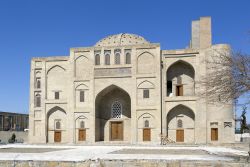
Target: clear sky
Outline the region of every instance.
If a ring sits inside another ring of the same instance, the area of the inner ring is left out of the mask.
[[[250,17],[250,0],[122,0],[35,0],[0,0],[0,54],[1,58],[0,63],[0,110],[5,111],[28,113],[29,93],[29,83],[30,61],[32,57],[55,56],[64,56],[69,55],[69,48],[74,47],[79,47],[92,46],[100,39],[108,35],[124,32],[132,33],[140,35],[152,42],[160,43],[162,49],[172,49],[185,48],[189,44],[191,28],[191,21],[203,16],[212,16],[212,22],[213,43],[229,43],[235,50],[250,53]]]

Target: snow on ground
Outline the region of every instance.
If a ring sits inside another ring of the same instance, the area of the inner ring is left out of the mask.
[[[230,148],[221,147],[201,146],[195,147],[187,146],[189,147],[181,146],[170,147],[166,146],[138,146],[134,145],[120,146],[105,145],[101,146],[88,146],[52,145],[40,145],[12,144],[7,145],[0,145],[0,160],[23,160],[46,161],[78,161],[102,159],[109,160],[124,160],[128,159],[130,160],[134,159],[137,160],[141,159],[160,160],[216,160],[232,161],[234,159],[230,156],[224,156],[227,154],[232,154],[236,156],[246,156],[248,155],[246,151],[242,151]],[[201,154],[189,154],[191,155],[175,154],[136,154],[137,149],[144,149],[148,150],[159,149],[166,150],[170,149],[177,150],[202,150],[207,152],[207,155]],[[43,148],[64,149],[66,150],[58,150],[49,152],[39,153],[11,153],[1,152],[1,149],[7,149],[9,148],[23,148],[25,151],[25,148],[31,148],[36,149]],[[131,154],[115,154],[111,152],[117,151],[123,149],[130,149],[135,150],[135,153]]]

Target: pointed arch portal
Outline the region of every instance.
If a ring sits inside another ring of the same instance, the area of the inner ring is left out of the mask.
[[[183,105],[177,105],[177,106],[173,108],[168,112],[167,117],[167,132],[168,138],[177,142],[194,143],[195,129],[195,115],[193,111],[189,108]]]
[[[118,140],[120,141],[125,140],[129,140],[130,138],[130,130],[131,108],[131,100],[129,95],[126,91],[119,87],[114,85],[111,85],[104,89],[96,96],[95,105],[95,140],[98,141],[103,141]]]

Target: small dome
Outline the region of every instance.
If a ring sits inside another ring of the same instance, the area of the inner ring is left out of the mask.
[[[116,46],[133,45],[143,44],[147,44],[151,43],[149,42],[142,37],[138,35],[125,33],[120,33],[122,34],[111,35],[104,38],[99,41],[94,45],[97,46]]]

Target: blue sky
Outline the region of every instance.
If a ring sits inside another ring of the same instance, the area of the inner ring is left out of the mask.
[[[30,61],[32,57],[55,56],[68,55],[70,47],[90,46],[94,45],[98,40],[108,35],[124,32],[132,33],[140,35],[152,42],[156,42],[161,44],[162,49],[176,49],[188,46],[191,29],[190,30],[191,21],[198,19],[202,16],[212,16],[212,22],[213,43],[229,43],[235,50],[250,53],[250,17],[250,0],[187,0],[98,0],[22,0],[0,0],[0,54],[1,58],[0,65],[0,74],[1,78],[0,87],[0,110],[5,111],[28,113],[29,93],[29,81]],[[247,119],[250,120],[250,113]]]

